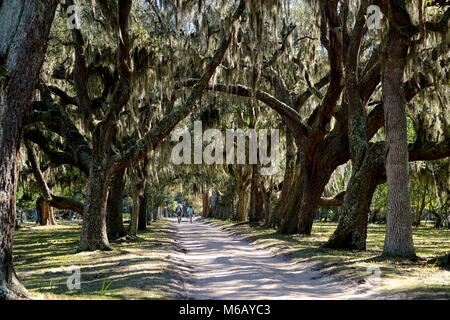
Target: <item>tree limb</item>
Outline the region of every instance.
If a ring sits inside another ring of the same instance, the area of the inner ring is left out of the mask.
[[[60,209],[68,209],[83,214],[83,206],[84,206],[81,202],[68,198],[54,195],[48,186],[44,178],[37,161],[36,156],[30,142],[26,142],[27,155],[29,160],[32,167],[33,173],[42,195],[47,202],[53,207]]]
[[[224,32],[224,35],[218,48],[209,62],[201,79],[195,84],[188,97],[180,108],[172,112],[145,134],[143,138],[139,140],[136,144],[124,152],[122,156],[115,161],[112,171],[116,171],[121,168],[129,166],[132,163],[142,158],[147,154],[148,150],[154,150],[161,142],[165,138],[166,138],[179,122],[196,109],[196,103],[200,98],[217,68],[220,64],[232,40],[232,36],[231,27],[234,22],[240,18],[245,8],[245,0],[241,0],[236,10],[227,20],[227,28]]]

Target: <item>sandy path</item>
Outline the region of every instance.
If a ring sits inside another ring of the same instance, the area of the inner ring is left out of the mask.
[[[176,226],[179,243],[184,253],[180,253],[178,258],[182,260],[189,270],[189,279],[186,279],[186,291],[189,299],[326,299],[362,299],[367,298],[368,290],[354,289],[328,277],[319,277],[318,273],[308,268],[306,264],[287,261],[274,255],[268,251],[257,248],[249,243],[239,239],[216,226],[198,221],[190,224],[185,217],[180,225],[175,219],[171,220]]]

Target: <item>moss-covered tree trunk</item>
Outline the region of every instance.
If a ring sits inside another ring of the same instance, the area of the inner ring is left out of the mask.
[[[94,131],[93,136],[92,163],[89,174],[82,228],[80,238],[79,251],[111,250],[107,235],[106,217],[107,215],[107,204],[111,175],[110,169],[111,167],[110,143],[108,143],[107,132],[103,123],[99,123]]]
[[[0,142],[0,300],[26,297],[27,293],[24,287],[20,283],[15,273],[13,265],[13,235],[16,217],[16,193],[18,178],[18,170],[20,139],[25,113],[30,104],[35,87],[36,80],[43,62],[50,28],[53,20],[57,4],[57,0],[17,0],[15,1],[0,1]]]
[[[89,177],[85,207],[83,219],[83,224],[80,238],[79,251],[110,250],[107,234],[106,219],[106,214],[108,194],[108,178],[107,169],[100,167],[95,168],[96,165],[94,160],[92,172]]]
[[[384,179],[383,170],[383,164],[375,160],[383,156],[384,152],[383,144],[376,147],[371,146],[366,160],[359,170],[352,173],[344,198],[344,202],[341,209],[337,227],[333,234],[325,245],[326,248],[348,249],[365,250],[366,246],[367,228],[368,216],[373,195],[378,184]],[[372,159],[377,162],[371,162]]]
[[[373,177],[373,163],[370,156],[369,143],[367,135],[367,117],[364,99],[361,94],[358,66],[361,42],[363,37],[366,20],[365,16],[369,2],[367,1],[362,1],[360,6],[350,42],[347,49],[347,53],[345,59],[345,97],[348,107],[348,137],[350,148],[350,155],[352,166],[352,175],[344,199],[344,203],[337,228],[328,242],[325,246],[336,248],[345,248],[365,250],[366,246],[367,225],[368,213],[372,196],[377,184],[376,177]],[[377,154],[374,155],[376,164]]]
[[[108,99],[108,109],[99,123],[95,124],[92,118],[93,111],[92,106],[93,102],[90,96],[87,84],[88,80],[88,74],[85,56],[85,44],[80,30],[73,29],[72,34],[75,51],[75,68],[73,74],[74,82],[80,104],[86,118],[84,119],[86,123],[91,123],[90,127],[92,134],[92,150],[91,167],[89,173],[87,192],[79,250],[83,251],[106,250],[110,249],[107,236],[106,217],[108,195],[111,177],[123,166],[115,166],[112,147],[116,134],[121,111],[128,103],[131,93],[131,78],[130,35],[128,27],[130,13],[132,5],[132,0],[122,0],[117,3],[117,7],[113,5],[118,11],[118,31],[119,38],[117,56],[118,64],[117,68],[118,76],[115,82],[113,93]]]

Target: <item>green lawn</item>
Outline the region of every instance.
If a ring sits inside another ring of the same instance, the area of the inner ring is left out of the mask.
[[[337,224],[328,222],[315,222],[313,228],[311,236],[291,235],[280,235],[274,229],[261,227],[257,225],[237,225],[230,221],[208,220],[213,223],[222,225],[229,230],[243,236],[245,240],[256,244],[264,248],[274,249],[278,252],[282,252],[291,257],[314,263],[314,269],[320,270],[324,274],[331,274],[357,283],[367,276],[367,267],[380,267],[382,280],[380,289],[383,294],[399,294],[409,298],[450,298],[450,271],[439,268],[426,262],[430,259],[450,251],[450,229],[435,229],[430,226],[414,228],[414,241],[416,252],[420,259],[415,262],[392,259],[386,259],[381,256],[384,242],[385,226],[372,224],[368,226],[367,251],[335,250],[321,248],[336,228]]]
[[[78,223],[64,223],[57,226],[45,227],[31,225],[26,225],[16,233],[14,249],[14,255],[16,271],[25,286],[34,298],[43,299],[163,299],[176,297],[179,293],[181,284],[177,279],[174,263],[170,255],[174,247],[174,243],[170,234],[172,232],[166,219],[151,224],[147,231],[140,233],[137,241],[117,244],[113,244],[114,251],[108,252],[91,252],[75,253],[79,239],[80,227]],[[81,266],[81,290],[69,290],[66,283],[73,266]]]

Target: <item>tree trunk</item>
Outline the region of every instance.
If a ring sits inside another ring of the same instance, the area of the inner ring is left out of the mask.
[[[421,217],[426,205],[426,200],[428,185],[428,180],[427,182],[422,195],[421,202],[417,207],[414,219],[414,226],[419,227],[421,223]]]
[[[263,214],[262,218],[264,221],[264,226],[268,227],[272,226],[273,218],[274,211],[272,210],[271,199],[273,187],[273,180],[271,177],[268,189],[265,188],[265,186],[262,186],[262,192]]]
[[[52,225],[56,225],[56,221],[52,208],[47,200],[46,200],[42,198],[38,198],[36,202],[36,210],[40,217],[39,221],[42,226]]]
[[[344,199],[344,203],[341,209],[338,225],[333,234],[325,245],[326,248],[347,249],[366,250],[366,244],[368,216],[373,195],[377,186],[385,177],[379,173],[383,171],[382,165],[376,163],[373,167],[370,159],[379,156],[374,152],[383,152],[382,148],[369,148],[367,159],[358,171],[353,172],[346,191]],[[371,155],[372,151],[375,154]]]
[[[296,154],[295,149],[295,143],[291,132],[287,130],[286,135],[286,169],[285,169],[282,187],[281,193],[279,198],[271,220],[273,220],[268,223],[272,226],[279,226],[283,218],[286,214],[287,206],[290,200],[289,199],[294,196],[291,191],[292,189],[296,170],[295,161]]]
[[[298,233],[307,235],[311,234],[312,227],[315,216],[323,190],[329,178],[328,171],[324,171],[319,175],[314,167],[306,163],[303,156],[299,153],[297,157],[296,173],[294,178],[294,182],[288,198],[285,210],[286,211],[280,225],[279,232],[285,234],[293,234]]]
[[[382,77],[382,86],[385,116],[386,140],[387,149],[386,160],[387,190],[386,235],[383,254],[387,256],[403,257],[410,258],[415,257],[412,233],[412,217],[410,208],[408,154],[406,109],[406,102],[403,87],[403,80],[410,40],[401,35],[400,31],[391,23],[389,28],[387,44],[385,50]]]
[[[159,218],[160,207],[159,206],[154,210],[153,215],[153,221],[157,221]]]
[[[434,227],[437,229],[441,228],[442,226],[443,228],[443,221],[442,216],[438,213],[434,211],[431,211],[432,214],[435,218],[435,223]]]
[[[248,203],[249,198],[247,188],[242,187],[239,193],[238,194],[238,200],[236,216],[236,221],[246,221],[247,217],[247,213]]]
[[[202,211],[203,217],[208,218],[210,215],[210,210],[211,212],[209,201],[209,191],[204,191],[202,195]]]
[[[416,227],[420,226],[421,222],[421,213],[422,215],[421,207],[417,207],[416,209],[413,225]]]
[[[236,192],[238,199],[235,217],[235,221],[246,221],[248,218],[248,214],[249,196],[248,190],[251,179],[251,166],[241,166],[238,170],[236,182]]]
[[[140,199],[143,195],[143,179],[141,175],[141,170],[140,172],[139,168],[133,173],[132,190],[132,207],[130,227],[129,231],[132,236],[136,236],[137,234],[139,221],[140,209]]]
[[[129,232],[132,236],[136,236],[137,234],[138,229],[139,211],[139,200],[140,196],[138,192],[134,191],[133,190],[132,200],[132,204],[131,219],[129,228]]]
[[[261,190],[259,174],[257,165],[253,165],[252,172],[250,200],[249,212],[248,216],[250,222],[258,222],[263,220],[264,214],[263,209],[264,211],[264,206],[262,193],[263,191]]]
[[[27,141],[26,143],[27,155],[32,167],[33,173],[42,195],[36,202],[36,209],[39,216],[39,221],[41,225],[56,225],[56,220],[51,206],[51,202],[53,195],[45,180],[31,145]]]
[[[221,207],[221,196],[219,192],[217,191],[213,191],[211,192],[211,196],[209,199],[209,214],[205,217],[220,218],[221,212],[220,213]]]
[[[110,250],[109,241],[108,242],[106,223],[106,211],[108,195],[108,179],[106,170],[92,169],[89,177],[86,201],[83,219],[83,225],[80,240],[79,251]],[[92,166],[95,167],[95,161]]]
[[[373,193],[377,185],[376,175],[377,170],[373,171],[373,162],[371,156],[376,160],[379,153],[383,151],[381,147],[375,148],[373,144],[369,145],[367,134],[367,117],[364,98],[361,94],[358,67],[360,48],[366,22],[365,14],[369,5],[368,1],[363,1],[359,8],[351,40],[349,44],[345,58],[345,96],[348,107],[348,135],[352,172],[351,178],[344,199],[344,203],[337,228],[325,246],[334,248],[338,247],[353,249],[366,250],[367,224],[368,214]]]
[[[0,23],[1,27],[0,36],[0,300],[27,297],[27,292],[18,280],[13,267],[13,251],[12,246],[16,215],[16,193],[18,178],[18,168],[20,137],[22,129],[22,124],[25,113],[30,104],[38,75],[42,65],[46,49],[49,31],[53,20],[57,4],[56,0],[19,0],[15,1],[0,1]]]
[[[107,211],[107,232],[109,241],[115,240],[126,235],[125,228],[123,222],[123,201],[125,182],[124,180],[125,170],[121,169],[112,177],[110,190],[108,198]]]
[[[138,231],[145,231],[147,228],[148,221],[147,214],[147,199],[146,192],[144,192],[139,198],[139,212],[138,227]]]
[[[278,231],[283,234],[293,234],[297,233],[298,229],[298,212],[297,210],[299,206],[298,204],[300,200],[299,197],[301,196],[302,184],[302,171],[301,166],[298,162],[295,166],[295,170],[292,179],[292,184],[290,188],[289,192],[284,201],[286,202],[283,207],[282,211],[277,211],[277,215],[281,215],[276,219],[280,219],[280,223]],[[299,156],[297,156],[297,161],[299,161]]]
[[[109,167],[110,169],[109,157],[103,148],[110,148],[104,145],[104,138],[101,127],[97,127],[94,132],[93,137],[93,148],[92,165],[89,174],[88,183],[82,229],[80,238],[79,251],[111,250],[107,236],[106,217],[106,212],[110,180]]]
[[[257,186],[256,188],[252,190],[250,203],[249,220],[251,222],[259,222],[263,221],[265,216],[264,213],[264,201],[263,197],[262,192]]]
[[[319,205],[320,198],[322,194],[328,179],[324,180],[313,172],[310,174],[305,174],[305,178],[304,182],[302,186],[302,193],[300,197],[300,206],[298,210],[299,217],[298,224],[298,234],[310,235],[312,231],[312,228],[316,212]]]
[[[315,215],[319,206],[320,197],[322,193],[325,186],[313,180],[309,180],[309,176],[307,182],[303,186],[303,190],[301,198],[299,213],[298,226],[297,231],[299,234],[310,235],[311,233]]]

